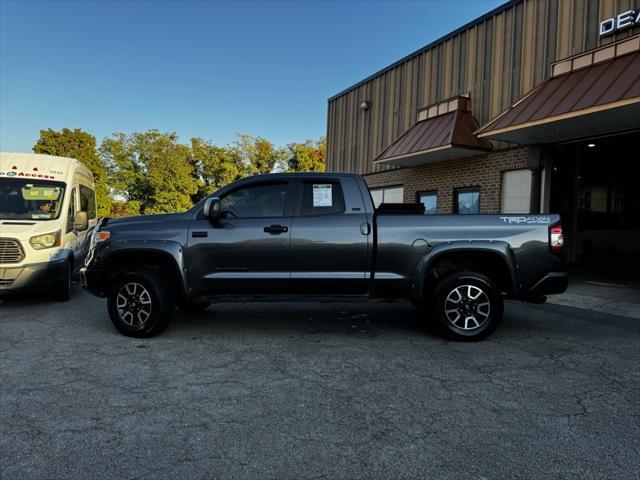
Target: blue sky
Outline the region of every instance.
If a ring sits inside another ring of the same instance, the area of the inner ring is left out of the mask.
[[[336,1],[262,2],[96,1],[22,1],[0,0],[0,149],[6,151],[30,151],[42,128],[83,128],[101,140],[115,131],[128,133],[152,128],[177,132],[183,142],[197,135],[223,145],[233,140],[236,131],[263,136],[280,145],[325,135],[327,98],[385,66],[503,3],[493,0],[360,2]]]

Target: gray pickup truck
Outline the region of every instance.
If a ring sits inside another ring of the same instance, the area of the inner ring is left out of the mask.
[[[364,179],[354,174],[310,174],[273,174],[250,177],[228,185],[184,213],[101,220],[96,228],[81,276],[82,287],[107,300],[110,319],[122,334],[137,337],[151,337],[166,328],[174,316],[175,308],[198,309],[223,299],[274,298],[283,299],[331,297],[341,301],[352,299],[401,299],[411,301],[425,319],[431,320],[449,337],[458,340],[481,339],[494,330],[502,318],[504,297],[543,303],[546,294],[561,293],[567,288],[568,276],[562,270],[562,231],[558,215],[422,215],[422,205],[386,204],[376,209]]]

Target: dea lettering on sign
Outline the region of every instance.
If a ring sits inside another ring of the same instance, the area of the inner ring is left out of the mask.
[[[626,29],[640,24],[640,9],[635,10],[628,10],[613,17],[600,22],[599,33],[600,36],[604,36],[612,34],[618,31]]]

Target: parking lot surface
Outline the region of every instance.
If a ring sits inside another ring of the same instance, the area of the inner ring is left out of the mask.
[[[201,314],[178,313],[175,323],[161,336],[144,341],[118,335],[107,317],[105,302],[75,288],[71,302],[61,303],[25,298],[0,303],[0,479],[184,478],[452,478],[486,479],[521,478],[638,478],[640,466],[640,320],[559,306],[507,303],[504,324],[486,341],[468,344],[447,342],[419,323],[412,307],[402,304],[345,304],[295,303],[217,304]]]

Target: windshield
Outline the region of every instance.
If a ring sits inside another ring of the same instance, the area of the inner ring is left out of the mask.
[[[0,178],[0,219],[25,220],[52,220],[58,218],[61,210],[64,197],[65,184],[62,182],[38,181],[31,179],[18,179]]]

